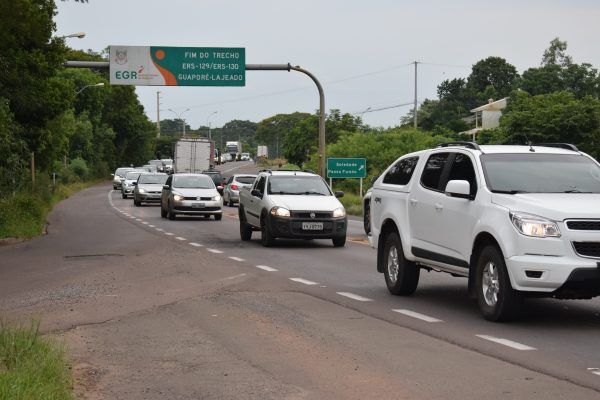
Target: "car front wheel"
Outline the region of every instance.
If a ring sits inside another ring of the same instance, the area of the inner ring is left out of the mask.
[[[414,263],[406,259],[403,252],[400,238],[398,234],[394,232],[388,235],[385,242],[384,251],[384,274],[387,287],[390,293],[396,295],[409,295],[414,293],[418,285],[420,270]]]
[[[476,287],[479,307],[481,312],[485,319],[492,321],[504,321],[509,320],[515,317],[523,299],[521,295],[512,288],[507,270],[502,253],[495,245],[487,245],[481,252],[477,261],[476,280]]]
[[[342,247],[345,245],[346,241],[346,236],[342,236],[344,237],[334,237],[332,240],[334,248],[335,247]]]
[[[269,247],[273,246],[275,239],[275,238],[272,234],[268,225],[268,223],[264,217],[263,217],[261,221],[261,242],[264,247]]]

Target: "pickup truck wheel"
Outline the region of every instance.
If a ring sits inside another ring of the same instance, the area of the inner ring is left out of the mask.
[[[222,220],[222,214],[215,214],[214,217],[216,221],[218,221]]]
[[[479,307],[481,312],[485,319],[492,321],[505,321],[514,318],[522,303],[523,297],[516,291],[512,288],[502,253],[495,245],[488,245],[481,252],[477,262],[476,279],[476,288]]]
[[[370,220],[371,216],[370,215],[370,202],[365,202],[364,211],[363,223],[364,229],[366,235],[370,235],[371,231]]]
[[[418,284],[420,274],[420,270],[415,264],[404,257],[401,242],[398,233],[390,233],[386,239],[384,249],[384,274],[387,287],[390,293],[396,295],[409,295],[414,293]]]
[[[264,247],[270,247],[274,244],[275,238],[270,231],[270,230],[266,221],[266,218],[263,217],[261,220],[261,242]]]
[[[346,241],[346,236],[342,236],[344,237],[336,237],[332,238],[333,246],[336,247],[342,247],[345,245]]]

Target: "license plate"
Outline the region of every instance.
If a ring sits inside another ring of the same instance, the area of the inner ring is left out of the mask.
[[[192,208],[205,208],[205,203],[192,203]]]
[[[321,222],[303,222],[302,225],[302,229],[305,230],[323,230],[323,223]]]

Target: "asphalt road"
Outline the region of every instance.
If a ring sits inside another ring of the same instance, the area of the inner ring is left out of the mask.
[[[58,205],[50,217],[49,235],[23,244],[0,248],[0,305],[9,319],[37,313],[43,315],[43,328],[66,340],[77,368],[78,390],[86,392],[88,398],[422,398],[507,398],[524,399],[573,398],[591,399],[600,397],[600,301],[527,300],[521,319],[503,325],[481,319],[475,302],[467,298],[466,280],[439,273],[423,273],[415,296],[391,297],[375,267],[375,252],[365,242],[360,221],[351,222],[347,246],[335,249],[329,240],[280,241],[272,248],[261,247],[257,232],[251,242],[240,241],[236,207],[226,207],[223,221],[179,217],[174,221],[161,219],[158,205],[135,207],[107,185],[87,190]],[[256,170],[250,163],[229,163],[219,167],[225,175]]]

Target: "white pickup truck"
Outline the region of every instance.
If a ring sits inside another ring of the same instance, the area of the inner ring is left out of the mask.
[[[591,157],[569,144],[552,144],[525,146],[481,146],[471,142],[455,142],[441,145],[437,148],[405,155],[398,159],[375,181],[370,197],[370,242],[377,250],[377,271],[384,273],[389,292],[398,295],[412,294],[417,288],[420,269],[443,271],[453,275],[467,277],[470,295],[477,298],[480,310],[486,319],[496,321],[508,319],[516,314],[524,297],[550,297],[572,299],[590,298],[600,295],[600,165]]]
[[[266,170],[259,173],[253,185],[240,190],[239,218],[241,240],[250,241],[253,231],[261,231],[261,243],[266,247],[272,246],[276,238],[315,239],[331,239],[335,247],[345,246],[347,225],[346,211],[337,197],[343,196],[343,192],[332,192],[327,184],[320,176],[310,172],[296,171],[274,171]]]

